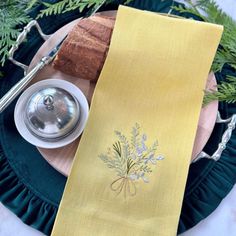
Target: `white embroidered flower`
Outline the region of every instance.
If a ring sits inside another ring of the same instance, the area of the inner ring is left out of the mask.
[[[142,141],[141,143],[142,147],[140,148],[144,151],[142,152],[147,151],[147,147],[145,143]]]
[[[156,157],[154,157],[154,153],[152,153],[149,157],[145,159],[144,164],[148,164],[149,162],[154,165],[158,164],[157,163],[157,161],[162,160],[165,158],[161,155],[160,155]]]
[[[136,156],[133,152],[131,155],[131,158],[134,160],[136,160],[137,157]]]
[[[144,151],[142,147],[141,149],[139,146],[136,146],[136,150],[138,158],[139,157],[141,157]]]
[[[150,182],[149,181],[147,177],[146,177],[144,172],[140,172],[139,177],[146,183]]]
[[[165,158],[161,155],[156,154],[158,143],[156,139],[151,143],[147,142],[148,138],[145,133],[140,132],[140,125],[136,123],[132,130],[130,139],[123,134],[119,131],[115,131],[115,135],[117,136],[117,140],[113,143],[112,147],[109,147],[107,153],[100,154],[99,157],[106,165],[106,166],[112,170],[116,173],[116,179],[113,180],[110,185],[111,190],[118,194],[123,193],[124,197],[129,196],[135,196],[137,188],[135,187],[140,183],[149,183],[149,177],[154,170],[154,165],[157,165],[157,162]]]
[[[150,182],[149,181],[147,177],[146,177],[144,172],[143,171],[139,173],[131,173],[129,176],[129,177],[132,181],[141,179],[146,183]]]
[[[159,160],[163,160],[164,158],[164,156],[162,155],[158,155],[156,159]]]
[[[132,172],[129,176],[130,179],[134,181],[134,180],[138,180],[138,178],[139,178],[137,174],[133,173]]]
[[[145,141],[147,140],[147,135],[144,133],[142,136],[142,140]]]

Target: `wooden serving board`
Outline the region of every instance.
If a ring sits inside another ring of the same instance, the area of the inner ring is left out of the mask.
[[[48,162],[51,166],[64,175],[67,176],[69,175],[75,153],[79,143],[80,138],[79,138],[67,146],[55,149],[49,149],[37,148],[42,155]],[[210,104],[201,110],[199,122],[192,154],[191,160],[193,160],[197,155],[202,150],[209,138],[211,134],[215,124],[218,108],[218,102],[216,101]],[[96,84],[92,82],[78,78],[73,77],[60,72],[56,70],[50,65],[44,68],[36,77],[32,82],[33,83],[45,79],[61,79],[66,80],[74,84],[80,88],[87,98],[90,105],[92,97]],[[45,55],[57,45],[74,26],[74,25],[78,23],[79,19],[66,25],[57,31],[43,44],[34,57],[30,64],[29,69],[30,69]],[[208,78],[207,82],[206,89],[216,89],[216,81],[215,77],[213,73],[211,73]],[[117,11],[107,11],[105,12],[97,13],[100,14],[110,16],[115,16]]]

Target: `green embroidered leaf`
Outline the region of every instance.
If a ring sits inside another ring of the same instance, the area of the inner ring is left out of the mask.
[[[119,131],[115,131],[115,133],[119,139],[119,140],[122,145],[122,154],[124,159],[128,159],[130,156],[130,147],[129,143],[124,135],[122,135]]]
[[[132,129],[131,134],[131,152],[134,156],[135,155],[136,149],[137,145],[138,147],[139,138],[140,130],[139,132],[140,127],[138,123],[136,123]]]
[[[121,146],[119,141],[114,144],[113,145],[113,149],[118,155],[119,156],[121,157]]]
[[[109,167],[107,168],[114,169],[120,177],[121,176],[122,176],[124,171],[123,171],[122,167],[121,167],[119,162],[117,162],[106,155],[102,154],[98,156],[100,157],[99,158]]]
[[[152,171],[152,170],[149,166],[145,165],[141,165],[139,171],[142,171],[146,173],[151,173]]]

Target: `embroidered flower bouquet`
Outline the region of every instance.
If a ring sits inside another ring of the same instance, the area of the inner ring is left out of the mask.
[[[112,146],[112,148],[108,148],[107,153],[99,155],[100,159],[106,164],[108,168],[112,169],[116,173],[117,177],[111,184],[110,188],[118,194],[123,192],[125,199],[127,195],[134,196],[136,193],[136,185],[139,180],[141,180],[145,183],[149,183],[148,175],[150,175],[152,171],[152,168],[156,166],[158,161],[163,160],[164,157],[161,155],[156,156],[157,146],[158,148],[158,142],[154,141],[152,145],[149,148],[146,143],[147,139],[147,135],[143,133],[142,135],[140,132],[140,125],[136,123],[132,130],[130,140],[124,135],[120,131],[115,131],[115,135],[116,135],[118,139]]]

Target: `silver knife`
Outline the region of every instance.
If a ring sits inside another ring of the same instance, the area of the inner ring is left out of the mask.
[[[67,36],[67,34],[56,46],[54,49],[49,52],[47,56],[42,57],[35,67],[34,67],[18,82],[0,99],[0,113],[2,113],[11,103],[23,90],[32,80],[40,70],[50,63],[55,57],[57,54],[63,42]],[[99,5],[92,8],[81,18],[80,19],[86,18],[95,14],[105,2],[105,0],[100,3]]]

